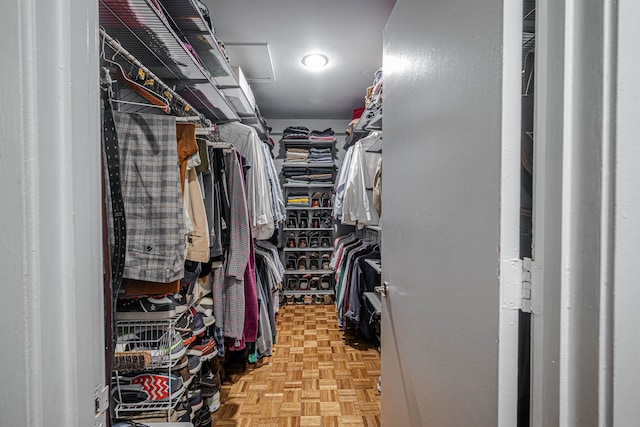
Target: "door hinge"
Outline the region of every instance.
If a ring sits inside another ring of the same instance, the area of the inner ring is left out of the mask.
[[[96,388],[94,392],[95,414],[95,427],[102,427],[106,426],[105,421],[105,417],[102,415],[108,410],[109,404],[109,387],[99,384]]]
[[[520,307],[523,312],[530,313],[531,311],[531,282],[532,260],[526,257],[521,260],[521,267],[519,285],[520,283]]]

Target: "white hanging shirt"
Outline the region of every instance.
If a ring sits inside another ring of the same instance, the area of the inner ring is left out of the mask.
[[[225,141],[232,144],[248,162],[250,167],[246,175],[246,183],[249,217],[254,239],[264,240],[269,239],[274,231],[274,223],[272,203],[272,195],[264,156],[263,143],[259,138],[256,130],[252,127],[236,122],[218,125],[220,135]]]

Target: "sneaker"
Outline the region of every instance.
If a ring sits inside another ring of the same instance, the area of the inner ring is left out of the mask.
[[[217,356],[217,346],[216,341],[212,338],[204,339],[198,338],[191,346],[187,352],[187,354],[199,356],[202,361],[208,361]]]
[[[326,290],[330,289],[331,285],[331,276],[327,274],[321,276],[320,288],[324,290]]]
[[[201,427],[212,427],[212,418],[210,412],[207,408],[203,406],[194,416],[194,426]]]
[[[201,392],[200,388],[195,390],[191,391],[188,392],[188,400],[189,404],[191,407],[192,412],[195,413],[203,406],[203,401]]]
[[[295,297],[294,295],[294,300],[295,304],[299,304],[297,305],[303,304],[304,300],[304,296],[302,295],[296,295]]]
[[[190,338],[195,338],[192,329],[192,316],[189,314],[185,314],[187,315],[180,316],[178,320],[174,326],[175,330],[180,333],[185,344],[185,347],[189,342],[194,341]]]
[[[117,400],[120,395],[124,401],[123,390],[129,393],[135,389],[132,386],[139,386],[139,390],[147,394],[145,401],[159,401],[174,400],[178,398],[184,390],[182,378],[174,374],[169,374],[166,372],[159,371],[127,375],[123,375],[118,378],[112,393],[118,403],[125,403]],[[131,398],[131,394],[127,394],[127,398]]]
[[[216,391],[213,396],[207,399],[207,402],[209,406],[210,413],[214,413],[215,412],[219,409],[221,405],[220,398],[220,392]]]
[[[201,369],[202,365],[202,361],[200,357],[196,355],[190,355],[189,354],[188,359],[189,372],[194,375]]]
[[[138,384],[131,384],[127,385],[121,384],[119,386],[117,382],[112,382],[111,392],[112,398],[117,404],[136,404],[150,401],[151,399],[150,395],[144,389],[142,385]]]
[[[202,297],[195,306],[196,311],[203,313],[205,317],[212,317],[213,315],[213,299],[210,297]]]
[[[207,328],[207,327],[204,321],[204,316],[202,313],[196,312],[192,319],[191,326],[193,334],[193,335],[197,336],[206,332]],[[196,310],[194,309],[192,308],[192,310]]]
[[[175,302],[166,297],[159,298],[151,297],[142,297],[131,299],[122,299],[118,300],[116,316],[118,320],[162,320],[172,318],[176,316]]]
[[[177,371],[185,367],[189,366],[189,360],[187,356],[185,355],[183,355],[176,363],[173,367],[172,365],[172,370],[176,370]]]
[[[149,350],[151,354],[153,363],[164,363],[167,359],[172,361],[179,360],[185,354],[186,350],[181,334],[178,331],[174,330],[171,338],[167,331],[152,329],[138,332],[138,341],[134,343],[134,350]]]
[[[166,295],[166,298],[174,302],[176,314],[182,314],[188,310],[189,306],[186,296],[179,292],[174,294]]]

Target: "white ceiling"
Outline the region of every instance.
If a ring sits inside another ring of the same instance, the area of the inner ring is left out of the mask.
[[[350,119],[353,109],[363,105],[366,88],[372,84],[375,72],[382,64],[382,30],[396,0],[207,0],[217,38],[229,45],[231,65],[240,65],[250,83],[262,115],[268,119]],[[301,58],[307,53],[322,53],[329,57],[329,64],[322,72],[311,72],[301,65]],[[255,77],[263,79],[268,65],[264,59],[264,49],[261,45],[268,44],[275,76],[275,82],[250,81]],[[238,51],[237,44],[258,44],[257,64]],[[252,76],[249,70],[260,70],[260,76]],[[233,55],[234,51],[239,53],[236,59]]]

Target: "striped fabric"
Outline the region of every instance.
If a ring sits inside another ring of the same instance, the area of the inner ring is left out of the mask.
[[[176,126],[175,117],[133,113],[113,113],[119,142],[121,177],[127,227],[127,249],[124,274],[124,278],[164,283],[180,280],[183,276],[185,256],[185,225],[183,215],[183,206],[176,145]]]

